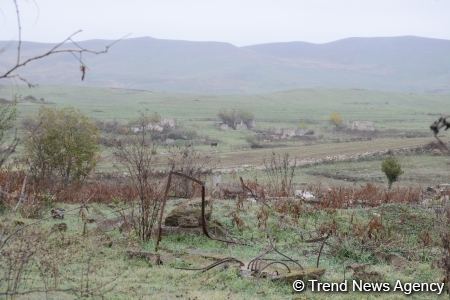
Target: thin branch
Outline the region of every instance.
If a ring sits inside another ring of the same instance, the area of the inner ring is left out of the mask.
[[[22,30],[20,13],[19,6],[17,0],[13,0],[14,6],[15,6],[17,22],[18,36],[17,56],[16,61],[16,65],[20,64],[21,53],[22,39]]]
[[[71,54],[73,55],[78,54],[79,58],[77,58],[83,68],[82,71],[84,79],[85,65],[81,58],[83,53],[86,53],[96,55],[104,54],[108,52],[110,48],[118,42],[127,37],[127,35],[106,45],[103,50],[96,50],[88,49],[75,42],[73,38],[77,35],[83,31],[81,30],[77,30],[62,41],[53,46],[52,48],[47,51],[43,53],[27,59],[22,61],[21,58],[21,51],[22,41],[21,36],[20,13],[19,8],[18,10],[17,0],[13,0],[16,5],[16,9],[18,22],[19,39],[17,51],[17,55],[16,64],[9,69],[0,75],[0,79],[10,79],[15,77],[26,83],[31,87],[32,85],[29,81],[18,75],[13,73],[19,69],[24,67],[31,62],[39,60],[49,56],[62,53]],[[61,47],[68,43],[69,42],[75,46],[75,48],[69,49],[61,49]]]

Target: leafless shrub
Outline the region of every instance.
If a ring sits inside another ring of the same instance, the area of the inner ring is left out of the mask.
[[[197,151],[194,147],[187,145],[181,147],[177,146],[171,148],[169,152],[169,163],[173,171],[179,172],[194,178],[202,180],[205,180],[206,176],[211,173],[213,166],[212,158]],[[191,198],[201,191],[195,188],[199,185],[193,184],[190,180],[184,177],[174,177],[173,189],[174,196],[185,198]]]
[[[293,179],[295,174],[296,164],[296,160],[290,160],[288,152],[282,155],[273,153],[268,160],[267,158],[264,162],[265,169],[264,169],[267,180],[267,188],[271,196],[278,197],[285,197],[292,196],[294,192]]]
[[[0,295],[12,296],[23,293],[27,286],[34,285],[30,280],[32,272],[38,271],[44,287],[42,291],[46,292],[56,287],[59,275],[58,260],[58,252],[48,244],[49,233],[45,231],[28,228],[30,229],[18,232],[15,239],[0,249],[0,264],[2,272],[0,272]]]
[[[115,154],[116,159],[125,167],[130,178],[131,183],[137,194],[139,201],[139,220],[135,223],[135,228],[138,233],[141,240],[148,241],[151,237],[152,231],[157,218],[161,203],[162,195],[160,184],[153,175],[155,172],[156,153],[155,148],[151,140],[150,134],[147,128],[147,119],[145,115],[142,115],[138,124],[140,129],[138,134],[134,136],[134,142],[128,145],[124,145],[119,142],[116,147]]]
[[[107,261],[98,256],[98,236],[81,237],[67,236],[60,232],[43,230],[36,226],[29,226],[18,232],[13,223],[8,223],[5,228],[0,227],[0,234],[14,234],[14,239],[9,240],[8,244],[0,245],[0,297],[11,298],[22,295],[28,295],[32,296],[43,295],[47,298],[52,292],[63,292],[79,298],[88,297],[103,298],[106,293],[114,289],[113,283],[120,275],[111,277],[101,273],[104,269]],[[76,254],[81,254],[81,274],[78,268],[72,266],[80,266],[80,257]],[[65,288],[61,288],[61,283],[64,279]]]

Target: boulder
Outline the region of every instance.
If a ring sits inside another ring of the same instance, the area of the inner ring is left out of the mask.
[[[201,199],[192,199],[178,205],[171,211],[165,219],[164,224],[166,226],[176,226],[180,227],[189,228],[198,227],[202,225],[202,221],[201,208],[202,203]],[[211,215],[211,206],[209,205],[209,201],[206,201],[206,205],[205,216],[208,221]]]
[[[304,190],[295,190],[295,196],[296,198],[300,198],[306,200],[315,200],[316,197],[315,196],[312,192]]]

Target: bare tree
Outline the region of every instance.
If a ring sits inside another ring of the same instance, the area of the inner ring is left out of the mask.
[[[290,160],[288,152],[282,155],[273,153],[269,158],[264,160],[264,171],[268,181],[267,184],[268,189],[273,196],[278,197],[285,197],[292,196],[294,192],[294,188],[293,181],[297,164],[296,159]]]
[[[124,166],[137,193],[139,198],[139,221],[134,225],[142,241],[148,241],[151,237],[153,227],[157,219],[158,212],[160,208],[162,195],[159,183],[155,177],[155,164],[156,160],[155,153],[155,147],[151,140],[151,133],[148,127],[148,116],[142,115],[139,120],[137,129],[137,133],[132,135],[125,143],[118,141],[114,154],[117,160]]]

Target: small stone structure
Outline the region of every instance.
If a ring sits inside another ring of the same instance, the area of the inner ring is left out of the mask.
[[[376,130],[375,127],[374,122],[370,121],[350,121],[352,122],[348,122],[346,126],[349,130],[355,131],[359,131],[372,132]]]
[[[175,119],[167,118],[162,118],[159,122],[155,123],[150,123],[146,126],[146,130],[148,130],[156,132],[162,132],[166,129],[174,129],[176,126],[176,121]],[[137,133],[141,132],[142,128],[140,127],[132,127],[131,130],[132,132]]]

